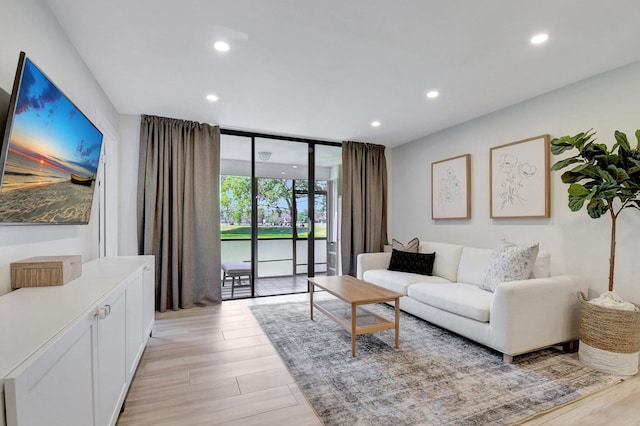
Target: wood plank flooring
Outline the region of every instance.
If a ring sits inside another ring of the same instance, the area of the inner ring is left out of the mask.
[[[321,425],[321,423],[287,371],[272,345],[264,334],[248,308],[249,304],[283,302],[291,298],[270,298],[229,301],[218,306],[163,313],[157,313],[153,334],[146,349],[126,400],[125,411],[121,414],[117,424],[121,426],[136,425],[266,425],[270,424]]]
[[[126,400],[126,408],[118,420],[118,426],[169,425],[318,425],[322,424],[294,382],[271,344],[248,309],[251,304],[276,303],[287,301],[308,301],[308,294],[228,301],[218,306],[157,314],[153,335],[145,352]],[[640,426],[640,374],[620,384],[524,423],[530,426],[567,426],[576,425]],[[323,292],[316,292],[313,299],[331,297]]]

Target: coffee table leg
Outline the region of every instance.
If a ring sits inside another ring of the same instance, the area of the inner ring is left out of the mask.
[[[399,349],[399,298],[396,298],[395,301],[395,347]]]
[[[357,325],[356,318],[356,308],[357,308],[356,304],[351,303],[352,309],[351,317],[352,321],[351,328],[352,350],[352,356],[355,357],[356,355],[356,323]]]
[[[309,281],[308,282],[308,286],[310,298],[310,318],[313,322],[313,300],[314,284]]]

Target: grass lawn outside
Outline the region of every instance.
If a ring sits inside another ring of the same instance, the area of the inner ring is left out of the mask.
[[[251,239],[251,225],[231,225],[221,224],[221,240],[234,239]],[[261,239],[273,238],[290,239],[292,238],[292,227],[276,226],[258,226],[258,238]],[[315,234],[316,238],[326,238],[326,224],[315,224]],[[308,229],[305,227],[297,227],[298,238],[308,238]]]

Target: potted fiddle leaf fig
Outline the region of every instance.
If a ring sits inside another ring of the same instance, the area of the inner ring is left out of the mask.
[[[568,206],[573,211],[578,211],[585,207],[589,216],[594,219],[609,216],[611,225],[608,286],[609,292],[602,295],[600,299],[605,299],[605,303],[616,308],[602,306],[587,302],[582,292],[578,296],[583,306],[580,331],[580,358],[593,367],[616,374],[632,375],[638,371],[638,356],[640,352],[640,313],[636,307],[623,301],[613,292],[614,282],[616,243],[616,228],[618,216],[627,209],[640,210],[640,129],[635,132],[637,144],[632,147],[625,133],[615,131],[615,144],[610,148],[605,144],[596,142],[595,133],[591,130],[571,136],[556,138],[551,141],[551,151],[555,156],[567,152],[575,155],[559,160],[551,168],[555,171],[571,167],[561,175],[562,182],[569,184],[568,191]],[[618,309],[624,305],[628,310]]]

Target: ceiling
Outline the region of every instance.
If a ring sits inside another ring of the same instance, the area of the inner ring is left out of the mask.
[[[103,1],[45,0],[113,104],[120,114],[150,114],[210,123],[229,128],[334,141],[352,140],[397,146],[597,74],[640,60],[640,7],[636,0],[482,0],[321,0],[115,0]],[[528,40],[538,32],[548,32],[549,42],[534,47]],[[224,54],[213,49],[214,41],[226,38],[232,49]],[[440,92],[439,98],[428,99],[425,92],[434,89]],[[220,98],[213,104],[204,98],[211,92]],[[381,121],[381,127],[371,127],[373,120]]]
[[[279,164],[296,165],[306,170],[308,163],[308,145],[282,140],[276,140],[257,137],[255,141],[256,160],[258,164],[267,162]],[[221,135],[221,159],[242,161],[246,161],[251,158],[251,139],[247,137],[228,135]],[[315,145],[315,150],[314,163],[316,167],[330,168],[342,163],[342,151],[340,146]],[[266,158],[260,158],[261,153],[267,154]]]

